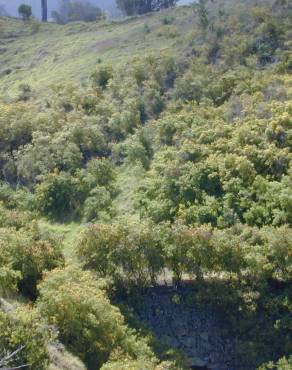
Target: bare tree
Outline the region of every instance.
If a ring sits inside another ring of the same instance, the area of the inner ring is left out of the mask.
[[[24,365],[20,365],[11,367],[9,367],[9,363],[14,359],[15,359],[20,352],[25,348],[25,346],[21,346],[13,352],[3,355],[3,358],[0,358],[0,370],[15,370],[28,368],[29,366],[28,364]]]

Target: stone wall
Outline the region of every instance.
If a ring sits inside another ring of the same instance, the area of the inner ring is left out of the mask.
[[[233,356],[233,340],[228,335],[228,329],[224,314],[217,312],[211,308],[198,309],[190,300],[191,295],[196,293],[189,288],[182,288],[178,290],[173,288],[160,286],[155,288],[150,288],[142,296],[141,304],[135,310],[139,318],[148,324],[159,340],[168,346],[183,351],[189,361],[191,369],[233,370],[236,370],[235,360]]]

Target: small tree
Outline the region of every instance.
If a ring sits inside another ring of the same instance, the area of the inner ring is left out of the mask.
[[[21,4],[18,9],[18,12],[20,16],[21,16],[24,21],[26,21],[30,19],[32,15],[32,7],[29,5],[25,4]]]

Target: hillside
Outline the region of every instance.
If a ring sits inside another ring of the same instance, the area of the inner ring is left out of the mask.
[[[147,53],[174,50],[180,53],[185,44],[184,39],[191,30],[192,13],[190,8],[183,8],[167,11],[162,14],[152,14],[119,22],[111,22],[98,24],[70,24],[63,26],[52,24],[42,25],[37,34],[32,34],[31,25],[23,25],[21,21],[8,19],[8,18],[0,20],[0,28],[4,34],[1,40],[0,60],[1,92],[6,97],[15,96],[20,81],[29,84],[39,94],[48,93],[48,89],[51,85],[60,84],[64,81],[79,82],[83,81],[87,82],[90,73],[99,61],[119,66],[123,65],[136,56],[143,56],[146,47]],[[174,27],[163,27],[162,22],[164,16],[175,16],[177,20]],[[151,29],[150,33],[145,32],[145,24]]]
[[[31,370],[187,370],[191,369],[226,370],[290,370],[292,365],[292,166],[292,3],[285,0],[200,0],[195,4],[120,20],[94,23],[47,24],[4,17],[0,18],[0,369],[28,364]]]

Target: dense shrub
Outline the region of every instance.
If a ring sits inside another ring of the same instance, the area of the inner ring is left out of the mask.
[[[9,315],[0,310],[0,330],[1,334],[0,339],[0,350],[1,354],[4,358],[9,356],[16,351],[18,352],[2,365],[8,368],[16,368],[19,366],[28,366],[33,370],[43,370],[47,369],[49,362],[49,356],[47,350],[47,345],[53,338],[52,334],[41,318],[37,311],[25,308],[23,308],[13,312],[12,316]]]
[[[89,227],[80,234],[77,250],[78,256],[85,268],[95,270],[99,277],[111,276],[115,273],[116,267],[114,264],[114,255],[118,250],[120,245],[122,245],[125,240],[125,231],[120,227],[113,225],[97,224]]]
[[[104,90],[107,86],[109,82],[113,77],[113,71],[112,67],[108,66],[102,66],[104,67],[99,67],[92,75],[92,80],[95,86],[100,87]]]
[[[0,247],[1,255],[0,259],[1,283],[3,290],[9,290],[17,285],[19,290],[31,298],[35,298],[37,294],[37,283],[42,278],[44,271],[63,265],[63,258],[58,240],[43,238],[38,228],[36,221],[31,221],[31,224],[21,228],[18,230],[12,227],[0,228]]]
[[[145,341],[139,338],[132,332],[126,326],[122,315],[119,310],[110,303],[105,293],[103,283],[96,280],[91,273],[85,272],[73,267],[69,267],[63,270],[56,270],[50,273],[45,280],[40,286],[40,297],[38,301],[38,307],[43,315],[45,315],[51,323],[57,325],[60,331],[60,336],[63,341],[71,350],[82,358],[90,369],[100,368],[109,358],[109,357],[114,350],[120,349],[122,354],[127,355],[133,359],[145,357],[151,359],[153,356]]]
[[[55,172],[56,173],[49,174],[43,182],[37,187],[37,191],[36,198],[39,210],[44,214],[54,218],[61,218],[73,212],[77,212],[80,206],[80,200],[81,195],[78,190],[78,186],[79,184],[77,179],[64,172],[59,173]]]
[[[112,206],[112,200],[110,192],[106,188],[102,187],[96,187],[90,191],[89,195],[86,199],[84,205],[84,213],[83,211],[85,221],[91,221],[109,218],[113,215]]]
[[[209,273],[223,273],[241,280],[245,280],[252,285],[263,286],[272,279],[287,282],[291,280],[291,230],[286,225],[278,228],[268,227],[261,229],[248,227],[238,224],[231,228],[223,230],[219,230],[206,225],[198,226],[188,226],[182,223],[178,222],[171,226],[166,224],[155,226],[151,222],[138,225],[134,224],[129,226],[96,224],[83,231],[80,236],[77,248],[77,254],[83,266],[96,272],[99,277],[112,277],[126,285],[133,284],[141,287],[156,283],[159,276],[165,268],[172,272],[174,280],[179,283],[185,274],[202,281]]]
[[[292,187],[291,154],[292,142],[291,119],[291,4],[285,0],[262,4],[227,2],[223,5],[203,0],[194,4],[194,13],[181,7],[177,12],[174,26],[170,11],[165,12],[165,19],[150,17],[151,35],[146,37],[147,29],[136,27],[148,44],[155,35],[164,38],[177,37],[169,48],[110,66],[99,59],[90,83],[79,86],[72,84],[55,87],[44,102],[24,85],[17,101],[0,101],[0,201],[0,282],[1,294],[17,290],[36,298],[36,283],[42,279],[45,271],[64,265],[56,239],[42,235],[28,209],[56,221],[81,220],[88,222],[78,240],[75,250],[82,269],[91,270],[92,275],[74,268],[53,271],[41,286],[40,310],[60,331],[60,336],[74,353],[83,357],[90,368],[121,369],[141,368],[158,369],[172,364],[159,364],[144,343],[128,330],[119,311],[110,304],[96,277],[110,279],[117,292],[121,285],[131,291],[173,278],[173,283],[178,286],[186,279],[193,280],[197,290],[194,300],[197,305],[216,307],[230,321],[237,348],[236,356],[243,369],[255,368],[261,364],[291,354],[291,257]],[[130,2],[119,4],[128,14],[139,13],[160,8],[163,2]],[[289,360],[283,359],[277,364],[262,365],[273,367],[289,367]],[[71,244],[71,233],[65,235],[67,243]],[[191,32],[186,34],[186,23],[190,24]]]
[[[99,277],[113,277],[119,282],[123,282],[126,284],[132,284],[140,286],[144,286],[150,283],[155,283],[156,280],[163,267],[163,252],[162,243],[158,234],[160,229],[155,227],[153,223],[141,223],[140,225],[134,224],[127,226],[121,226],[97,224],[91,226],[81,234],[77,248],[77,254],[83,266],[96,271]]]
[[[49,217],[61,220],[63,219],[83,216],[88,221],[100,218],[103,211],[105,215],[111,213],[111,206],[112,198],[115,194],[114,184],[115,176],[113,165],[108,159],[93,159],[87,163],[86,169],[81,169],[73,175],[67,172],[59,172],[58,170],[45,176],[42,182],[36,187],[36,201],[38,209],[41,213]]]

